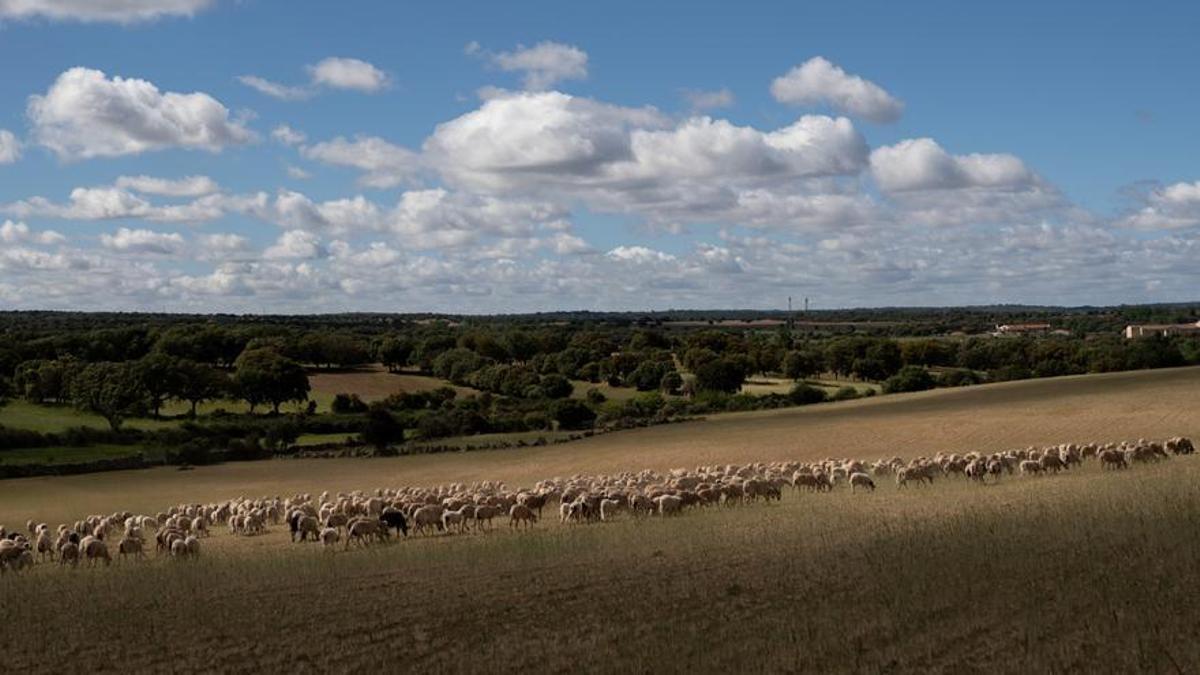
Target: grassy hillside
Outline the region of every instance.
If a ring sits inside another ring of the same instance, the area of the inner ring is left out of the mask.
[[[371,459],[298,459],[216,465],[183,472],[168,468],[78,476],[6,480],[0,493],[0,513],[8,520],[72,518],[80,512],[105,512],[116,508],[153,509],[182,500],[205,501],[242,494],[282,494],[491,479],[526,485],[545,477],[646,468],[665,469],[702,464],[837,457],[913,456],[941,451],[996,450],[1055,442],[1169,437],[1182,434],[1200,438],[1200,367],[1026,381],[889,396],[793,409],[717,415],[706,420],[605,434],[567,444],[488,451]]]

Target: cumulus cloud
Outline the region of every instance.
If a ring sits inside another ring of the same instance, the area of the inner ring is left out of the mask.
[[[170,179],[141,175],[136,176],[120,176],[115,182],[115,187],[126,189],[145,194],[175,197],[198,197],[219,191],[219,187],[214,180],[206,176],[195,175],[176,179]]]
[[[124,24],[151,21],[162,17],[179,16],[190,17],[216,4],[216,0],[0,0],[0,18],[32,19],[37,18],[86,22],[104,22]]]
[[[575,46],[549,41],[543,41],[531,47],[520,45],[513,51],[487,55],[490,63],[507,72],[523,73],[523,86],[530,90],[541,90],[546,89],[561,81],[585,79],[588,73],[588,54]],[[480,49],[477,43],[471,43],[466,50],[468,54],[478,53]]]
[[[623,245],[612,249],[606,253],[607,257],[617,260],[637,263],[668,262],[677,260],[676,256],[642,246],[635,245],[629,246]]]
[[[298,180],[306,180],[311,178],[311,174],[301,167],[293,165],[287,165],[285,168],[287,177]]]
[[[891,192],[948,189],[979,188],[1020,189],[1029,187],[1038,180],[1019,158],[1008,154],[985,154],[951,155],[930,138],[918,138],[875,149],[870,156],[871,171],[876,181],[883,190]]]
[[[246,255],[250,252],[250,244],[248,239],[241,235],[230,233],[216,233],[202,236],[198,238],[198,257],[203,260],[225,260]]]
[[[76,67],[62,73],[45,94],[30,97],[27,112],[36,141],[55,152],[61,159],[70,160],[127,155],[170,148],[185,148],[218,151],[225,147],[249,142],[255,137],[242,123],[230,119],[229,112],[218,100],[202,92],[187,94],[161,91],[153,84],[145,80],[117,77],[110,78],[98,70]]]
[[[324,255],[324,250],[319,237],[311,232],[300,230],[290,230],[283,233],[275,243],[264,251],[263,257],[269,260],[292,259],[314,259]]]
[[[381,138],[368,136],[358,136],[353,139],[339,137],[303,148],[302,153],[305,157],[329,164],[355,168],[363,172],[360,184],[374,188],[389,188],[412,181],[418,172],[421,161],[417,153],[402,147],[392,144]]]
[[[1126,216],[1119,221],[1122,226],[1148,231],[1163,230],[1172,230],[1200,226],[1200,181],[1194,182],[1180,182],[1155,189],[1143,198],[1144,205]]]
[[[5,129],[0,129],[0,164],[10,164],[15,162],[21,157],[21,145],[19,141],[13,133]]]
[[[329,57],[309,67],[309,72],[314,84],[333,88],[354,90],[366,93],[378,92],[387,86],[388,80],[386,73],[370,63],[358,59],[341,57]]]
[[[117,252],[133,254],[144,254],[166,256],[177,256],[183,253],[185,245],[184,239],[180,234],[159,232],[146,229],[132,229],[121,227],[113,234],[102,234],[100,240],[103,247]]]
[[[29,226],[22,222],[14,222],[6,219],[0,226],[0,242],[7,244],[27,244],[50,245],[59,244],[65,242],[66,238],[58,232],[51,230],[47,230],[39,232],[33,231]]]
[[[73,220],[108,220],[122,218],[134,218],[164,222],[195,222],[211,220],[221,217],[225,211],[225,198],[218,194],[208,194],[185,204],[156,205],[122,187],[104,186],[74,188],[67,203],[57,203],[39,196],[0,206],[0,211],[19,217],[43,217]],[[193,184],[164,181],[142,176],[131,179],[151,189],[164,190],[195,190],[207,188],[201,180]]]
[[[236,78],[239,82],[263,94],[285,101],[295,101],[310,98],[314,93],[310,88],[286,85],[253,75],[241,75]]]
[[[886,123],[899,119],[903,112],[904,103],[879,86],[859,76],[850,74],[823,57],[817,56],[794,68],[784,75],[777,78],[771,83],[771,93],[777,101],[804,106],[828,105],[839,111],[875,122]]]

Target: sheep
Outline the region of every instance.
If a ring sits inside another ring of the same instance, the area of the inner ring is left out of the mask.
[[[858,487],[862,487],[868,489],[873,492],[876,488],[875,483],[867,473],[861,472],[855,472],[850,475],[848,481],[853,493]]]
[[[1101,451],[1098,455],[1102,469],[1124,469],[1128,467],[1124,454],[1117,450],[1110,449]]]
[[[671,515],[680,513],[682,508],[682,501],[679,497],[671,495],[662,495],[656,499],[659,514],[663,516]]]
[[[326,527],[320,531],[319,538],[325,548],[336,546],[340,539],[340,530],[334,527]]]
[[[383,525],[382,521],[363,518],[358,518],[348,523],[345,547],[348,550],[352,541],[356,541],[363,546],[367,545],[372,537],[382,541],[387,535],[387,531]]]
[[[54,554],[54,548],[48,531],[43,531],[36,537],[35,548],[39,556],[43,561],[47,555],[53,560]]]
[[[296,514],[292,522],[290,523],[292,540],[297,542],[297,535],[300,542],[307,541],[310,535],[315,542],[318,539],[320,530],[317,519],[313,516]]]
[[[1038,461],[1029,459],[1021,461],[1019,465],[1019,469],[1022,474],[1031,475],[1037,475],[1041,473],[1043,469],[1042,464]]]
[[[455,527],[461,534],[465,524],[464,514],[458,510],[449,510],[442,513],[442,524],[443,530],[448,531]]]
[[[81,541],[80,548],[84,556],[87,560],[90,566],[94,566],[97,561],[103,560],[106,566],[110,564],[112,560],[108,550],[107,544],[103,540],[93,536],[88,536]]]
[[[183,539],[174,539],[169,550],[172,557],[179,559],[187,557],[189,552],[187,545]]]
[[[71,564],[73,567],[78,564],[80,557],[80,550],[77,543],[68,541],[59,550],[59,561],[61,565]]]
[[[497,507],[489,505],[484,505],[475,507],[474,516],[477,529],[490,530],[492,519],[500,513]]]
[[[403,512],[390,506],[383,509],[380,515],[380,520],[385,526],[396,530],[397,535],[407,536],[408,530],[407,520]],[[333,523],[335,519],[331,516],[327,523],[327,527],[337,527]]]
[[[509,523],[510,529],[519,527],[523,524],[527,529],[531,528],[538,518],[537,514],[532,508],[525,504],[518,503],[513,505],[509,510]]]
[[[191,522],[190,530],[198,535],[209,536],[208,525],[208,521],[202,516],[196,516]]]
[[[118,543],[118,551],[123,561],[128,555],[132,555],[136,558],[144,558],[143,543],[140,538],[136,538],[124,537]]]
[[[415,532],[420,533],[426,533],[428,528],[434,528],[438,531],[444,531],[445,527],[442,518],[443,507],[436,505],[425,505],[412,512],[412,521]]]
[[[600,520],[606,522],[612,520],[622,507],[622,505],[619,501],[611,499],[603,499],[600,504]]]
[[[198,557],[200,552],[200,542],[198,538],[192,535],[188,535],[184,541],[187,551],[187,556],[194,558]]]

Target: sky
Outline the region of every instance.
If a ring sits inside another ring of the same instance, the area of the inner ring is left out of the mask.
[[[277,313],[364,311],[469,313],[694,308],[785,308],[789,297],[809,297],[814,308],[1014,303],[1067,305],[1194,301],[1200,299],[1200,87],[1200,4],[1180,2],[838,2],[477,2],[423,3],[254,0],[0,0],[0,309]]]

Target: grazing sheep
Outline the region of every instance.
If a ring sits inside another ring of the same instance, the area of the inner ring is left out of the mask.
[[[136,558],[145,558],[142,539],[136,538],[124,537],[118,543],[118,552],[123,561],[128,555],[132,555]]]
[[[385,527],[395,529],[398,536],[399,535],[407,536],[408,530],[407,520],[403,512],[390,506],[383,509],[380,515],[380,519]],[[336,527],[332,523],[333,519],[332,516],[326,527]]]
[[[364,547],[370,543],[371,537],[382,542],[387,535],[387,531],[380,520],[361,518],[350,521],[347,528],[348,532],[345,547],[348,551],[351,542],[356,542]]]
[[[1117,450],[1111,449],[1100,451],[1098,456],[1101,462],[1102,469],[1124,469],[1128,467],[1124,454]]]
[[[610,521],[621,510],[622,506],[621,502],[611,499],[603,499],[600,504],[600,520],[604,522]]]
[[[194,558],[198,557],[200,552],[200,542],[197,537],[190,535],[184,540],[188,556]]]
[[[94,566],[97,561],[103,560],[106,566],[111,564],[111,557],[106,543],[101,539],[91,536],[87,536],[81,541],[80,548],[83,554],[90,566]]]
[[[465,523],[464,515],[461,511],[455,510],[450,510],[442,512],[442,526],[444,531],[449,531],[453,528],[462,533]]]
[[[340,539],[340,531],[334,527],[327,527],[322,529],[319,536],[324,547],[328,548],[336,545]]]
[[[318,540],[320,529],[319,524],[315,516],[301,515],[298,514],[290,524],[292,531],[292,540],[296,541],[298,536],[300,542],[308,541],[310,534],[313,541]]]
[[[854,472],[849,477],[849,484],[853,493],[858,487],[862,487],[868,489],[873,492],[876,488],[875,483],[868,474],[861,472]]]
[[[75,567],[78,563],[80,558],[80,551],[77,543],[68,541],[59,550],[59,562],[63,565],[70,564]]]
[[[501,513],[497,507],[489,505],[482,505],[475,508],[474,516],[477,529],[490,530],[492,523],[492,519]]]
[[[1019,469],[1022,474],[1031,475],[1037,475],[1041,473],[1043,469],[1042,465],[1039,461],[1033,460],[1022,460],[1019,465]]]
[[[682,499],[676,496],[670,495],[662,495],[655,500],[657,504],[659,514],[663,516],[679,514],[682,509]]]
[[[523,525],[527,528],[531,528],[538,518],[536,512],[526,504],[517,503],[513,505],[509,510],[510,521],[509,522],[510,529],[519,527]]]
[[[439,505],[426,505],[414,510],[411,517],[415,533],[428,533],[428,529],[432,528],[438,531],[444,531],[445,527],[442,518],[443,507]]]

